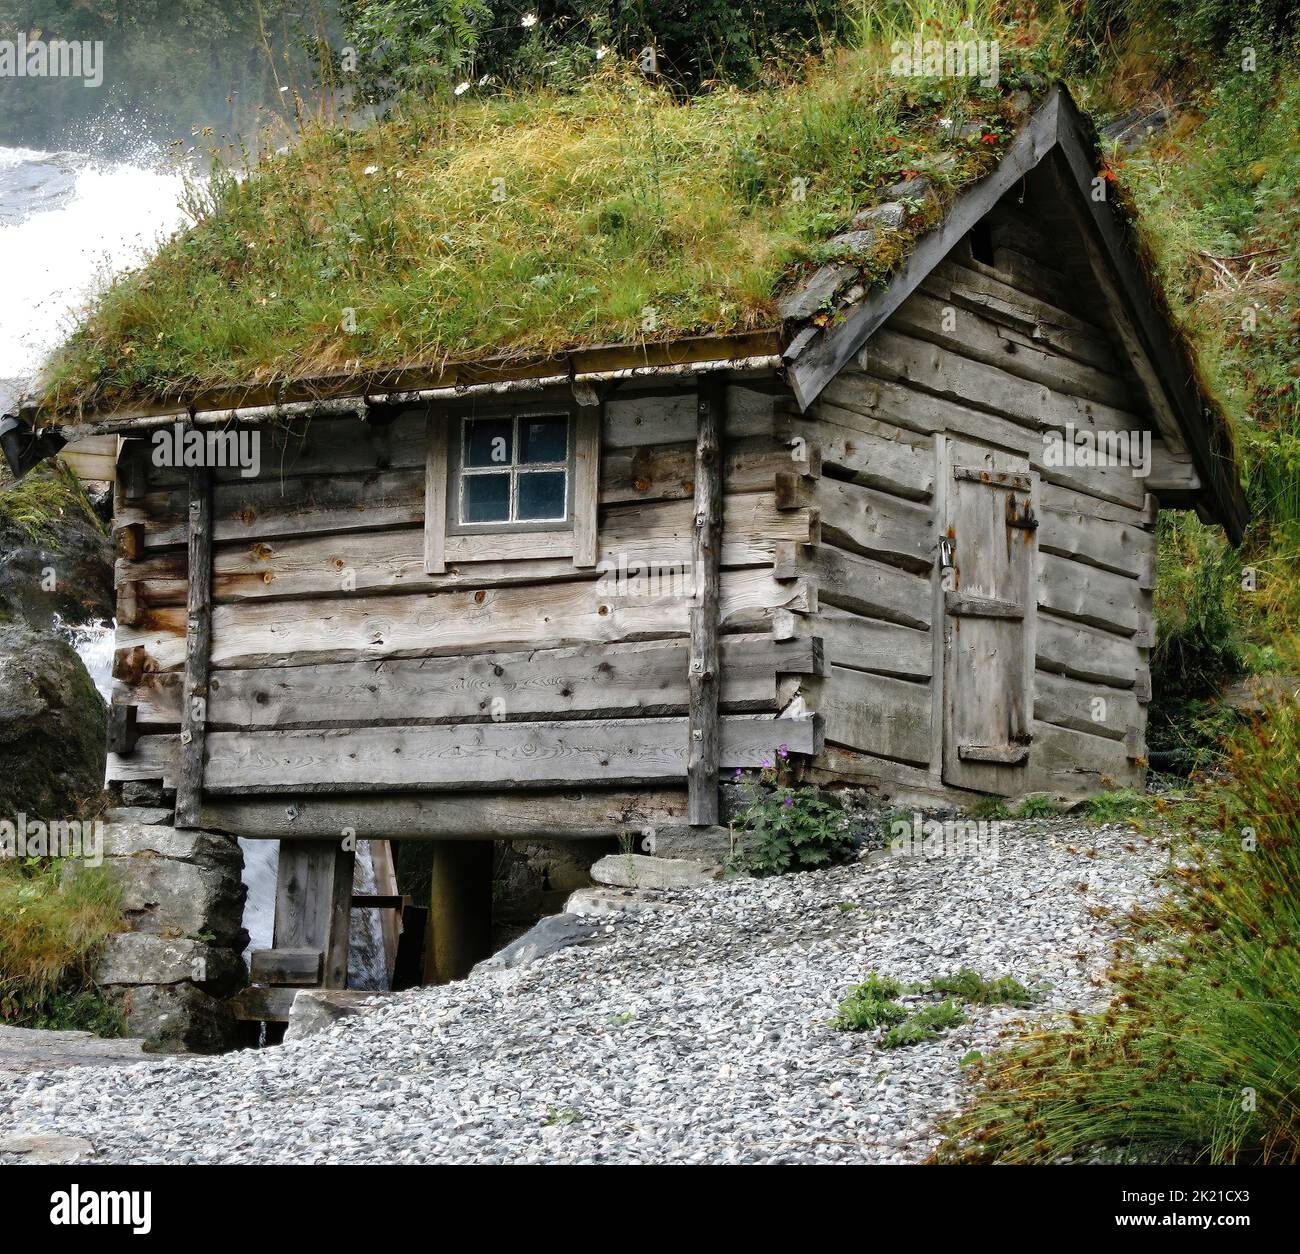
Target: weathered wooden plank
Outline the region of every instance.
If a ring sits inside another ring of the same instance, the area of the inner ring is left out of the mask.
[[[913,627],[928,628],[930,623],[930,580],[920,575],[849,553],[830,545],[800,546],[781,545],[774,568],[776,580],[808,580],[815,584],[819,601],[869,617]]]
[[[211,583],[212,579],[213,493],[210,470],[197,469],[191,472],[189,492],[188,545],[188,591],[186,617],[185,661],[175,819],[177,828],[196,827],[204,783],[204,764],[211,655],[212,621]]]
[[[928,572],[933,564],[933,517],[929,507],[866,487],[824,477],[816,482],[812,499],[819,514],[824,540],[849,551],[918,572]]]
[[[838,477],[848,476],[854,482],[915,501],[927,500],[933,489],[933,452],[929,439],[909,433],[910,439],[905,438],[902,430],[841,408],[822,399],[813,411],[819,420],[816,435],[824,464]],[[839,417],[854,419],[842,424],[836,421]],[[869,426],[878,430],[864,430]]]
[[[929,762],[931,697],[929,685],[832,666],[824,679],[807,682],[808,705],[824,717],[827,742],[879,756],[923,765]]]
[[[372,728],[316,731],[213,733],[209,738],[208,790],[217,793],[382,791],[386,789],[461,790],[484,787],[525,788],[597,783],[613,784],[686,779],[690,736],[686,718]],[[807,716],[770,719],[730,715],[721,720],[719,766],[725,769],[754,767],[771,758],[778,745],[785,744],[791,753],[815,755],[821,744],[816,718]]]
[[[895,312],[889,326],[974,361],[995,367],[1020,378],[1048,386],[1054,390],[1122,409],[1134,409],[1143,403],[1124,378],[1063,355],[1016,332],[1009,331],[968,308],[958,308],[948,299],[917,291]]]
[[[1150,594],[1141,590],[1135,580],[1051,554],[1043,554],[1039,561],[1038,603],[1040,607],[1067,618],[1122,634],[1132,634],[1140,627],[1143,612],[1150,609]]]
[[[605,589],[591,578],[580,582],[500,587],[366,598],[324,598],[308,602],[254,602],[214,607],[212,665],[217,669],[475,653],[481,651],[562,647],[592,642],[633,641],[687,634],[690,594],[672,583],[659,596],[625,595],[616,583]],[[815,594],[802,581],[780,582],[766,569],[723,571],[721,583],[721,623],[732,632],[766,628],[772,611],[781,608],[807,612],[815,608]],[[184,658],[184,615],[177,608],[151,610],[142,626],[117,632],[118,656],[127,659],[142,650],[131,671],[164,671],[179,668]]]
[[[278,948],[252,951],[250,957],[250,978],[252,982],[280,986],[319,986],[322,982],[324,953],[320,948]]]
[[[725,422],[726,390],[718,376],[702,375],[697,380],[698,425],[696,455],[692,567],[696,576],[695,594],[689,613],[689,743],[687,767],[690,823],[694,826],[716,826],[719,813],[718,773],[721,751],[719,704],[720,676],[719,626],[720,612],[720,556],[722,529],[721,435]]]
[[[448,450],[449,438],[448,422],[441,417],[431,417],[429,421],[425,470],[425,507],[423,525],[423,572],[428,575],[440,575],[446,570],[447,514],[448,504],[449,464]]]
[[[574,565],[584,568],[596,566],[598,559],[598,516],[601,422],[600,405],[579,405],[574,422],[573,513],[572,555]]]
[[[1109,521],[1076,511],[1056,509],[1049,505],[1040,514],[1039,545],[1043,551],[1121,574],[1136,577],[1144,572],[1155,547],[1155,536],[1141,528]]]
[[[1142,769],[1128,758],[1124,742],[1042,722],[1035,722],[1026,780],[1026,790],[1041,790],[1068,797],[1082,796],[1118,787],[1139,787],[1142,782]]]
[[[600,501],[606,505],[635,501],[690,500],[694,495],[695,447],[693,439],[689,442],[605,449],[602,459]],[[723,449],[723,487],[728,494],[767,491],[772,488],[777,472],[791,469],[792,456],[787,437],[779,434],[727,440]],[[816,438],[816,430],[810,427],[807,435]]]
[[[614,447],[695,441],[697,414],[694,389],[688,386],[665,387],[619,388],[605,402],[604,445]],[[759,381],[735,382],[728,383],[726,436],[730,438],[770,433],[774,428],[776,388]]]
[[[289,844],[280,850],[278,861],[273,944],[276,950],[306,949],[322,951],[322,985],[327,988],[346,988],[355,846],[336,839]]]
[[[1035,676],[1034,715],[1038,721],[1122,741],[1130,727],[1145,726],[1145,717],[1132,689],[1111,688],[1039,670]]]
[[[1022,455],[1045,481],[1137,510],[1142,508],[1146,491],[1140,481],[1134,479],[1129,467],[1077,467],[1048,465],[1044,433],[1059,429],[1048,424],[1035,428],[914,386],[848,369],[827,387],[823,398],[846,410],[855,410],[870,418],[928,435],[946,431]]]
[[[625,714],[662,715],[685,712],[688,705],[688,641],[680,639],[538,651],[221,671],[212,679],[208,715],[212,730],[321,727],[402,722],[514,721],[541,717],[614,717]],[[779,642],[770,635],[731,635],[721,639],[722,673],[720,700],[728,713],[776,709],[778,674],[817,674],[823,662],[814,640],[807,636]],[[180,677],[173,673],[148,675],[128,695],[142,725],[169,726],[180,723]],[[894,628],[899,635],[917,634]]]
[[[811,621],[811,628],[823,638],[826,662],[837,666],[889,675],[929,678],[932,668],[930,633],[926,631],[871,619],[826,604]]]
[[[1040,613],[1038,621],[1037,664],[1039,670],[1065,675],[1084,681],[1122,687],[1134,683],[1136,675],[1146,673],[1145,653],[1138,648],[1132,637],[1120,636],[1079,623],[1058,618],[1048,613]]]
[[[285,798],[206,798],[203,812],[204,828],[243,836],[291,841],[329,838],[348,828],[360,839],[394,838],[399,839],[603,839],[687,824],[687,795],[684,783],[678,788],[638,789],[574,789],[559,791],[494,791],[478,793],[391,793],[377,796],[350,794]]]

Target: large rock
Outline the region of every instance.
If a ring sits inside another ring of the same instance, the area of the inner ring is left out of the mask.
[[[106,750],[106,708],[78,655],[65,641],[38,632],[23,623],[0,624],[0,798],[0,815],[23,815],[44,821],[89,817],[90,807],[102,788]]]
[[[238,1026],[228,1002],[214,997],[188,981],[174,984],[142,985],[124,990],[120,1002],[129,1034],[145,1039],[145,1049],[155,1052],[183,1052],[216,1053],[229,1049],[237,1037]]]
[[[358,990],[303,989],[299,991],[292,1002],[284,1040],[289,1041],[301,1039],[317,1034],[343,1019],[363,1015],[379,1005],[384,997],[390,995]]]
[[[722,871],[717,865],[694,860],[662,858],[620,853],[604,857],[591,868],[591,877],[597,883],[615,887],[647,889],[676,889],[693,887],[709,883],[720,877]]]
[[[600,917],[651,910],[672,910],[676,907],[664,899],[634,890],[596,887],[575,890],[565,903],[565,913],[580,916]]]
[[[35,1071],[45,1071],[87,1066],[118,1066],[143,1060],[143,1041],[139,1039],[99,1038],[87,1031],[28,1029],[0,1025],[0,1077]]]
[[[96,984],[102,987],[176,984],[189,980],[214,996],[230,996],[245,984],[246,973],[243,961],[230,949],[217,947],[198,940],[166,937],[149,933],[135,932],[112,935],[105,943],[96,962],[93,977]]]
[[[115,613],[112,542],[102,527],[82,507],[71,503],[47,519],[44,538],[36,540],[0,511],[0,618],[21,621],[40,630],[48,630],[56,615],[66,624],[77,625],[96,620],[110,621]],[[34,471],[36,480],[50,472]]]
[[[104,865],[122,887],[122,909],[131,930],[175,937],[203,938],[241,953],[248,939],[242,920],[246,889],[240,878],[242,856],[233,838],[205,832],[183,832],[166,826],[110,825],[106,829]]]
[[[525,934],[486,960],[476,965],[473,973],[503,971],[528,965],[563,949],[595,943],[600,939],[599,929],[586,920],[568,913],[554,915],[543,919]]]

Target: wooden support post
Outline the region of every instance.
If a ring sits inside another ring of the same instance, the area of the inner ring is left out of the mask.
[[[177,788],[176,825],[183,828],[198,827],[202,796],[211,637],[212,529],[212,486],[210,469],[200,468],[191,471],[189,488],[188,533],[188,585],[186,631],[186,651]]]
[[[707,373],[699,378],[692,559],[695,585],[690,617],[689,679],[688,815],[691,826],[712,826],[718,824],[719,808],[718,776],[720,755],[719,690],[720,672],[718,633],[720,610],[719,558],[722,536],[721,434],[723,430],[726,389],[725,376]]]
[[[342,840],[282,842],[279,853],[273,945],[276,950],[315,950],[323,952],[323,987],[346,988],[355,849],[346,847]]]
[[[491,954],[492,877],[494,848],[492,841],[436,841],[433,850],[429,933],[425,965],[425,983],[444,983],[465,978],[476,963]]]

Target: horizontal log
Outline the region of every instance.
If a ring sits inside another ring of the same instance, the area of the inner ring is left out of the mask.
[[[613,392],[604,404],[603,444],[608,447],[626,447],[694,441],[698,415],[693,387],[623,387]],[[725,436],[733,438],[769,434],[774,428],[776,385],[759,380],[728,383],[725,407]]]
[[[860,485],[827,478],[816,481],[812,498],[819,515],[824,541],[862,556],[870,557],[917,572],[928,572],[932,566],[933,525],[930,507]]]
[[[430,575],[425,570],[423,529],[409,529],[258,541],[251,544],[218,546],[214,557],[213,592],[216,603],[400,591],[431,591],[567,581],[580,577],[570,557],[459,562],[450,543],[446,573]],[[693,513],[690,500],[618,506],[602,511],[597,562],[589,577],[609,580],[639,579],[650,590],[657,588],[677,570],[689,572]],[[813,541],[818,534],[810,511],[778,511],[772,492],[725,496],[722,564],[725,569],[772,564],[780,540]],[[149,607],[185,603],[183,553],[159,555],[139,563],[118,563],[116,579],[131,579]]]
[[[825,678],[807,683],[808,705],[824,717],[827,742],[882,757],[925,765],[931,758],[931,692],[929,684],[910,683],[900,679],[831,666]]]
[[[1116,740],[1123,740],[1129,728],[1145,724],[1145,717],[1131,688],[1112,688],[1046,672],[1035,672],[1034,715],[1040,721]]]
[[[1038,606],[1061,616],[1118,633],[1131,634],[1138,630],[1151,603],[1151,594],[1139,588],[1136,580],[1044,552],[1039,560]]]
[[[927,577],[847,552],[826,544],[811,547],[790,545],[780,546],[774,572],[778,580],[806,580],[816,585],[818,600],[869,617],[912,627],[929,628],[932,612],[931,580]]]
[[[690,597],[681,595],[634,599],[587,580],[570,583],[358,598],[325,598],[308,602],[276,601],[218,605],[213,610],[212,666],[221,669],[444,655],[652,639],[687,634]],[[766,570],[724,571],[722,579],[722,625],[730,631],[766,630],[772,611],[781,607],[806,612],[815,608],[815,595],[802,582],[779,582]],[[118,630],[118,656],[142,650],[138,670],[172,671],[184,663],[185,617],[182,607],[149,610],[141,627]]]
[[[1132,637],[1124,637],[1083,624],[1062,619],[1040,610],[1036,622],[1036,659],[1039,670],[1070,676],[1077,679],[1124,688],[1135,683],[1135,676],[1145,675],[1149,681],[1145,652],[1140,650]]]
[[[903,430],[839,407],[823,399],[812,410],[819,420],[818,438],[824,469],[837,476],[847,475],[855,482],[913,500],[928,500],[933,491],[934,457],[932,441],[909,432],[906,440]]]
[[[1124,575],[1136,577],[1144,571],[1155,548],[1155,537],[1141,528],[1099,518],[1087,513],[1046,507],[1040,511],[1038,537],[1040,550]]]
[[[322,979],[324,952],[320,949],[292,948],[253,950],[250,956],[250,979],[255,983],[283,986],[318,986]]]
[[[932,670],[932,646],[930,632],[865,617],[827,604],[810,621],[809,630],[815,630],[824,641],[825,659],[828,664],[870,672],[907,677],[928,678]]]
[[[1128,467],[1075,467],[1047,465],[1044,432],[1059,429],[1044,420],[1019,422],[976,406],[987,403],[988,397],[971,404],[898,381],[848,369],[826,387],[822,400],[920,434],[947,432],[1014,452],[1026,458],[1045,482],[1138,510],[1143,506],[1146,491],[1141,480],[1134,479]]]
[[[610,784],[685,779],[689,741],[686,718],[644,719],[403,727],[371,727],[340,730],[210,733],[204,787],[207,795],[310,791],[319,792],[544,787],[600,782]],[[809,716],[764,719],[743,715],[722,718],[720,768],[754,768],[771,759],[780,744],[794,754],[814,755],[822,746],[816,718]]]
[[[537,651],[222,671],[212,678],[208,702],[208,726],[213,730],[327,727],[361,724],[492,721],[569,717],[612,717],[622,714],[657,715],[684,712],[688,701],[688,645],[685,639]],[[778,674],[817,674],[822,669],[821,650],[811,637],[778,642],[769,635],[732,635],[722,639],[721,703],[728,712],[771,710],[778,704]],[[180,719],[180,677],[173,673],[146,676],[130,693],[139,721],[146,725],[176,726]]]
[[[200,817],[205,828],[246,837],[286,840],[336,838],[348,830],[359,839],[497,839],[605,839],[684,825],[687,819],[687,794],[684,786],[679,789],[588,789],[508,792],[313,796],[286,798],[250,797],[205,798]]]
[[[1143,777],[1141,768],[1129,759],[1124,742],[1072,729],[1034,721],[1033,737],[1026,779],[1026,790],[1048,792],[1067,797],[1083,796],[1110,789],[1141,786]]]

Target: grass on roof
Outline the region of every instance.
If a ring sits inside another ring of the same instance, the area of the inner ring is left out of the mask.
[[[220,174],[192,192],[193,227],[168,241],[147,265],[110,285],[47,372],[47,409],[104,411],[134,402],[173,400],[205,387],[478,358],[502,353],[533,354],[603,343],[631,343],[704,332],[736,332],[775,324],[775,295],[796,269],[819,261],[818,245],[879,199],[880,190],[912,171],[931,172],[941,200],[994,164],[1018,123],[1005,97],[968,79],[917,79],[892,76],[887,42],[828,55],[795,81],[749,92],[723,88],[683,102],[616,65],[574,90],[404,104],[386,120],[362,131],[316,125],[294,149],[260,164],[246,179]],[[918,203],[903,231],[882,237],[864,263],[874,279],[882,279],[940,210]],[[1001,91],[1014,90],[1038,53],[1028,27],[1003,44]],[[978,132],[956,140],[951,128],[978,122]],[[936,169],[936,156],[952,152],[957,160]]]

